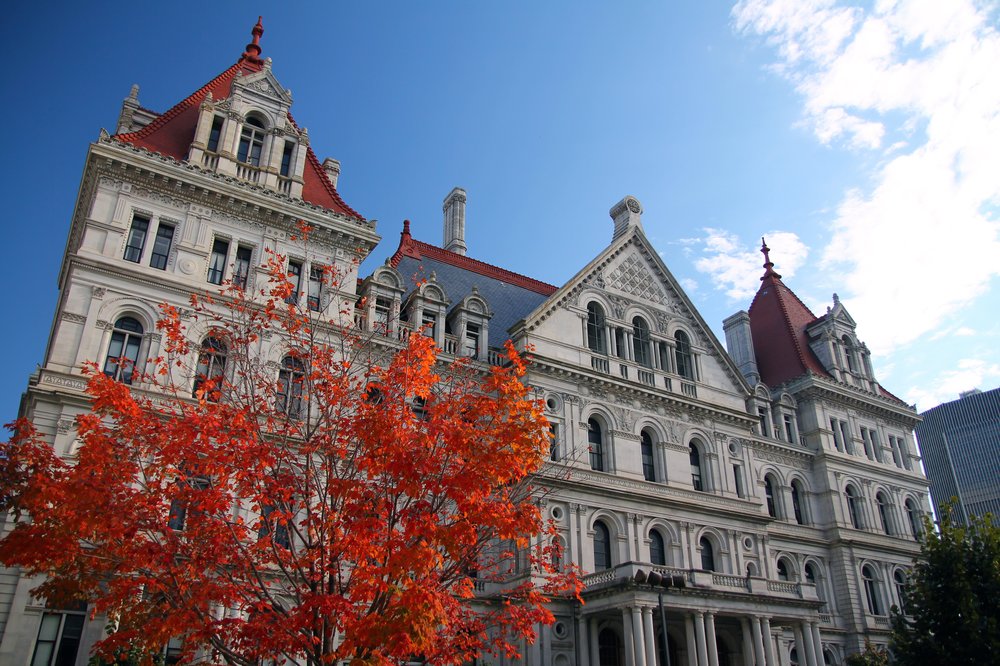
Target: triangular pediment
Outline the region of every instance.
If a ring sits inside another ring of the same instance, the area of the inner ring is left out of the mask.
[[[270,68],[266,66],[260,71],[252,74],[234,77],[233,90],[241,89],[244,95],[259,95],[286,106],[291,106],[293,100],[290,92],[279,83]]]

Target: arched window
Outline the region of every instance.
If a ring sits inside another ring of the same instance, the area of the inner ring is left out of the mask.
[[[635,362],[641,365],[648,367],[652,367],[652,357],[650,343],[649,327],[646,321],[641,317],[637,316],[632,319],[633,327],[633,343]]]
[[[856,373],[857,371],[856,359],[854,357],[854,351],[852,343],[850,339],[847,335],[842,336],[843,350],[848,369],[851,373]]]
[[[595,571],[605,570],[611,568],[612,564],[612,554],[610,532],[607,526],[601,521],[597,521],[594,525],[594,557]]]
[[[707,571],[716,571],[716,566],[714,554],[714,549],[710,539],[706,537],[702,537],[699,542],[701,553],[701,569]]]
[[[874,571],[871,566],[866,564],[862,568],[862,577],[864,585],[868,612],[873,615],[883,615],[879,598],[878,582]]]
[[[640,444],[642,468],[644,479],[648,481],[656,481],[655,472],[652,437],[648,431],[644,430],[641,434],[641,439]]]
[[[303,409],[302,400],[305,377],[305,370],[303,360],[287,355],[282,361],[279,373],[276,401],[276,410],[294,419],[301,418]]]
[[[876,492],[876,502],[881,526],[886,535],[890,535],[893,533],[891,527],[890,517],[889,515],[891,506],[887,497],[883,491]]]
[[[772,517],[778,517],[777,508],[775,498],[775,483],[773,475],[767,474],[765,477],[765,495],[768,514]]]
[[[587,306],[587,344],[589,349],[597,353],[606,353],[606,322],[604,310],[600,304],[592,301]]]
[[[779,558],[777,562],[776,569],[777,576],[779,580],[788,582],[790,580],[789,569],[787,562],[784,558]]]
[[[665,566],[666,564],[666,552],[664,539],[658,531],[654,530],[650,532],[650,560],[651,564]]]
[[[897,597],[899,602],[899,608],[902,613],[906,614],[906,599],[907,581],[906,576],[902,570],[897,569],[893,575],[893,580]]]
[[[134,371],[137,366],[143,331],[141,323],[134,318],[126,316],[120,318],[115,322],[107,357],[104,366],[104,373],[113,379],[131,385]]]
[[[249,116],[244,123],[239,144],[237,158],[239,162],[255,166],[260,166],[260,161],[263,144],[264,134],[264,125],[257,117]]]
[[[703,491],[704,488],[700,451],[694,440],[689,444],[689,456],[693,488],[698,491]]]
[[[689,379],[694,379],[690,341],[686,333],[682,331],[677,331],[674,336],[675,340],[675,363],[677,375]]]
[[[203,340],[198,359],[194,384],[193,394],[196,398],[198,393],[206,382],[212,381],[211,394],[204,397],[208,400],[217,401],[220,395],[224,378],[227,358],[227,346],[225,342],[217,337],[209,336]]]
[[[845,495],[847,502],[849,515],[852,526],[856,529],[862,529],[863,522],[861,516],[861,499],[857,490],[853,485],[849,484],[845,490]]]
[[[922,533],[922,523],[920,511],[913,500],[908,498],[905,502],[904,506],[906,511],[911,533],[914,539],[920,540],[919,539]]]
[[[802,505],[804,494],[801,481],[794,479],[791,483],[791,496],[794,518],[798,524],[805,524],[805,515]]]
[[[800,661],[799,663],[797,649],[798,648],[792,647],[789,654],[789,659],[792,666],[800,666]]]
[[[825,601],[825,593],[818,572],[817,566],[811,562],[807,562],[803,568],[805,581],[815,586],[817,596],[821,601]]]
[[[602,428],[599,422],[592,418],[588,420],[588,439],[590,451],[590,465],[593,470],[601,471],[605,471],[604,460],[604,445]]]

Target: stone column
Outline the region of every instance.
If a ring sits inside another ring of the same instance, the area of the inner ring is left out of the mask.
[[[655,638],[655,632],[653,620],[653,608],[647,607],[642,609],[642,616],[645,644],[646,662],[648,666],[657,666],[657,662]]]
[[[819,627],[817,622],[812,622],[808,624],[811,628],[814,638],[814,643],[817,666],[824,666],[825,664],[822,645],[822,640]]]
[[[543,664],[547,664],[552,663],[552,652],[551,645],[552,631],[551,627],[547,625],[543,625],[541,628],[541,633],[542,653],[541,655]]]
[[[774,642],[768,617],[764,616],[761,620],[761,630],[763,635],[766,660],[767,666],[776,666],[777,664],[774,647]]]
[[[709,666],[719,666],[718,652],[717,647],[714,614],[710,612],[705,613],[706,627],[706,637],[709,661]]]
[[[599,655],[598,630],[598,622],[596,618],[590,620],[589,627],[590,661],[591,666],[599,666]]]
[[[703,666],[708,666],[708,654],[704,612],[697,611],[694,618],[697,643],[698,663]]]
[[[642,610],[638,607],[632,607],[631,612],[632,642],[634,653],[634,663],[638,666],[647,666]]]
[[[746,617],[741,617],[740,622],[742,633],[742,649],[744,666],[755,666],[755,662],[753,648],[753,640],[750,628],[750,622]]]
[[[623,646],[625,654],[625,662],[626,666],[638,666],[636,663],[634,645],[634,629],[632,625],[630,608],[622,608],[623,636]]]
[[[690,613],[685,615],[686,650],[689,666],[698,666],[695,631],[693,617]]]
[[[798,649],[797,652],[799,659],[800,666],[816,666],[814,642],[812,632],[808,623],[804,622],[794,627]]]
[[[580,616],[576,620],[577,632],[577,651],[580,661],[580,666],[591,666],[591,662],[589,652],[588,634],[587,627],[587,622],[584,617]]]
[[[761,617],[754,616],[751,620],[754,643],[754,648],[755,660],[758,666],[769,666],[765,659],[765,653],[762,635],[761,622]]]

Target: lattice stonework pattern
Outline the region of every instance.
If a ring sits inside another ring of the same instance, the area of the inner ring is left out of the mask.
[[[608,277],[608,284],[612,287],[645,300],[661,304],[665,303],[665,298],[654,277],[646,268],[643,262],[638,257],[632,256],[626,258]]]

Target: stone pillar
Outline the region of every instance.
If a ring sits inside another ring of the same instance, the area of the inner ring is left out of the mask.
[[[706,638],[708,650],[709,666],[719,666],[718,651],[717,647],[714,614],[710,612],[705,613],[706,627]]]
[[[814,644],[817,666],[824,666],[825,664],[822,645],[822,640],[819,627],[817,622],[813,622],[808,624],[811,628],[814,638]]]
[[[753,640],[749,620],[743,616],[740,620],[742,635],[742,649],[744,666],[755,666],[753,646]]]
[[[657,662],[655,638],[655,632],[653,620],[653,608],[646,607],[642,609],[642,618],[645,642],[645,649],[647,666],[657,666]]]
[[[542,664],[549,664],[553,662],[551,645],[552,631],[551,627],[547,625],[543,625],[541,628],[542,655]]]
[[[634,652],[634,661],[637,666],[647,666],[644,625],[642,614],[642,609],[634,606],[631,610],[632,640]]]
[[[625,662],[626,666],[638,666],[635,659],[634,638],[634,629],[632,621],[631,609],[627,608],[622,608],[623,636],[623,646],[625,654]]]
[[[763,635],[766,660],[767,666],[776,666],[777,662],[775,654],[773,637],[771,633],[769,618],[765,616],[766,617],[761,618],[761,630]]]
[[[590,661],[591,666],[599,666],[599,654],[598,631],[598,622],[596,618],[590,620],[589,627]]]
[[[589,649],[587,625],[586,619],[580,615],[576,620],[577,632],[576,640],[577,642],[577,651],[580,662],[580,666],[591,666],[591,662],[589,653]]]
[[[813,643],[813,635],[808,622],[803,622],[802,625],[795,625],[795,643],[797,648],[796,652],[799,656],[799,666],[816,666],[816,649]]]
[[[752,625],[752,630],[754,642],[754,649],[755,659],[757,666],[769,666],[765,659],[765,653],[761,627],[761,618],[754,616],[751,621]]]
[[[685,615],[686,650],[689,666],[698,666],[695,631],[693,617],[690,613]]]
[[[708,666],[708,653],[706,636],[705,621],[704,613],[699,611],[695,613],[695,626],[697,645],[698,662],[702,666]]]
[[[535,640],[531,642],[529,646],[530,658],[530,663],[541,665],[544,663],[542,658],[543,656],[541,652],[541,634],[544,626],[539,623],[535,625]]]

